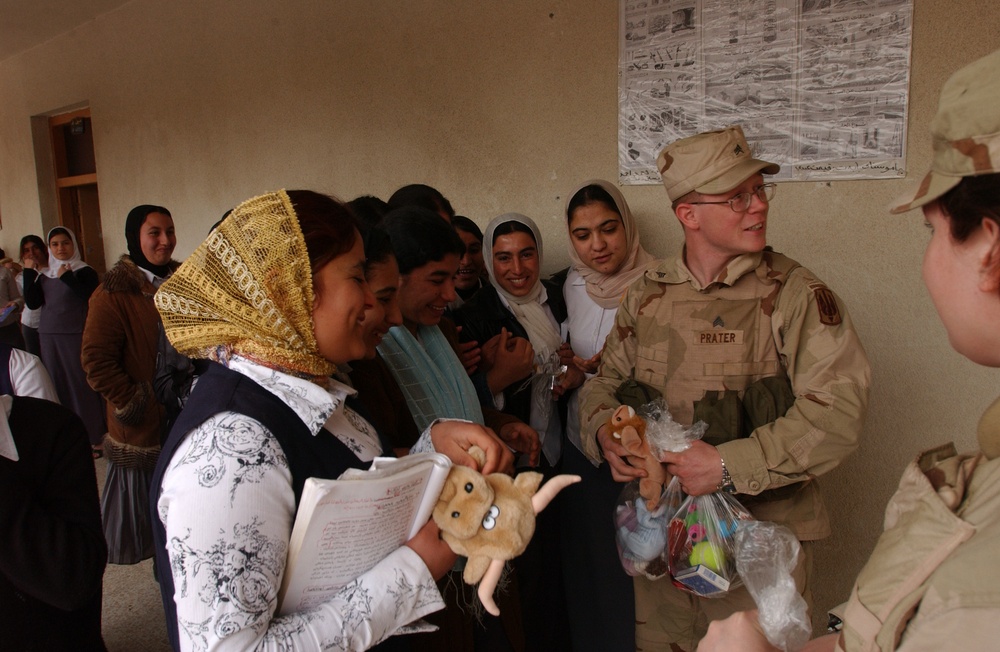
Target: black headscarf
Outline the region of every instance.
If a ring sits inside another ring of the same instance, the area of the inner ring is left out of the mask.
[[[148,205],[141,205],[132,209],[126,218],[125,233],[129,255],[136,265],[151,272],[157,277],[166,278],[169,272],[169,265],[153,265],[144,255],[142,251],[139,236],[141,227],[150,213],[161,213],[172,217],[169,211],[162,206]]]

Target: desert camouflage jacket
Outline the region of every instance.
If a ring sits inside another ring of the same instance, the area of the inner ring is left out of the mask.
[[[605,346],[599,371],[582,389],[581,411],[582,439],[586,454],[595,461],[601,457],[595,433],[618,405],[613,392],[625,380],[631,378],[661,390],[676,421],[691,424],[697,402],[712,392],[742,394],[747,387],[762,378],[787,376],[795,399],[782,417],[755,428],[745,436],[717,445],[742,501],[758,518],[788,525],[803,541],[827,537],[830,523],[814,479],[833,468],[857,447],[867,407],[870,369],[866,355],[841,300],[815,275],[783,255],[768,250],[735,258],[713,282],[702,288],[678,255],[651,269],[626,291]]]

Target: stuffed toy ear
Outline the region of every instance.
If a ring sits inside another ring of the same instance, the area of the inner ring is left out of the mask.
[[[536,472],[521,472],[514,480],[514,486],[524,494],[529,496],[534,494],[538,489],[543,479],[543,475]]]

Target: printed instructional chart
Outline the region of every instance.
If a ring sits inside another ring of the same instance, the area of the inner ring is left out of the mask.
[[[619,151],[620,181],[623,185],[660,183],[655,157],[666,143],[701,132],[741,124],[756,157],[782,164],[776,180],[880,179],[905,177],[905,147],[913,0],[620,0],[619,77]]]

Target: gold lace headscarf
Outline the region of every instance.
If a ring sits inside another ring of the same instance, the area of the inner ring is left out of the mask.
[[[232,352],[274,369],[322,383],[337,367],[319,354],[313,331],[312,310],[314,297],[309,259],[302,231],[288,195],[283,190],[247,200],[235,208],[232,212],[158,290],[154,298],[168,338],[178,351],[190,357],[224,361]]]

